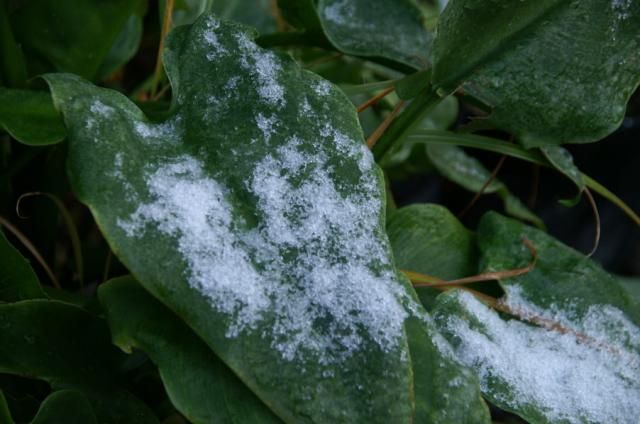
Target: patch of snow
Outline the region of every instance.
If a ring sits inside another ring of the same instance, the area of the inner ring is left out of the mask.
[[[262,113],[258,113],[255,118],[257,127],[260,129],[266,142],[270,141],[271,137],[276,131],[276,127],[279,122],[275,116],[265,117]]]
[[[147,187],[154,200],[141,206],[127,219],[118,221],[119,227],[130,237],[142,235],[149,224],[153,224],[160,232],[176,238],[178,249],[184,259],[189,273],[188,281],[191,286],[210,299],[213,305],[221,312],[234,316],[234,323],[228,330],[229,336],[236,335],[239,330],[251,326],[258,321],[270,302],[261,277],[245,251],[237,245],[239,241],[233,230],[232,208],[226,199],[226,189],[207,176],[202,163],[192,156],[184,155],[173,162],[160,166],[148,176]]]
[[[349,25],[355,12],[355,9],[352,3],[348,0],[341,0],[336,2],[335,2],[322,10],[323,15],[326,20],[338,25]]]
[[[249,72],[254,76],[257,81],[257,90],[262,100],[271,105],[283,107],[286,103],[284,96],[284,87],[279,83],[278,78],[281,71],[281,67],[276,56],[273,52],[259,48],[245,33],[236,33],[235,36],[239,48],[243,55],[240,63],[244,70]]]
[[[321,96],[327,96],[330,92],[332,87],[330,83],[328,81],[324,80],[320,80],[315,84],[314,89],[315,93]]]
[[[179,115],[163,123],[152,123],[140,121],[136,121],[134,124],[134,131],[148,143],[175,143],[179,141],[180,133],[179,123],[182,121]]]
[[[630,324],[621,312],[610,306],[596,307],[589,311],[578,327],[578,331],[585,331],[588,336],[604,343],[606,347],[586,342],[576,335],[532,326],[516,320],[506,321],[467,292],[458,292],[456,300],[478,323],[473,324],[458,316],[441,317],[445,331],[453,335],[455,340],[454,349],[459,359],[479,373],[482,389],[513,408],[534,407],[541,410],[550,422],[582,423],[587,422],[612,423],[633,423],[640,415],[640,366],[637,352],[624,347],[629,340],[637,340],[640,329]],[[516,300],[517,306],[523,310],[537,310],[534,306],[521,298]],[[553,314],[561,322],[572,322],[572,318],[556,309]],[[493,388],[506,385],[508,394],[497,393]]]
[[[95,114],[99,115],[103,117],[110,117],[115,111],[114,107],[109,106],[98,100],[96,100],[91,104],[90,109],[90,111]]]
[[[216,18],[209,16],[204,24],[206,28],[202,35],[205,42],[211,49],[207,52],[206,56],[208,60],[213,61],[224,55],[228,54],[228,50],[221,44],[218,38],[216,31],[220,26],[220,22]]]

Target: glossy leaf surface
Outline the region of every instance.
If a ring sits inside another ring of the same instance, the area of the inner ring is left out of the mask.
[[[66,132],[61,118],[53,106],[50,95],[45,92],[0,88],[0,127],[20,142],[30,145],[46,145],[58,143],[64,139]]]
[[[590,142],[603,138],[619,126],[624,116],[627,101],[640,82],[640,57],[637,53],[640,43],[640,3],[633,1],[585,0],[498,1],[488,2],[482,0],[451,0],[439,19],[437,39],[434,43],[434,64],[432,81],[436,88],[448,93],[460,87],[492,108],[491,120],[500,128],[510,131],[525,147]]]
[[[127,352],[137,349],[144,351],[157,365],[166,390],[175,407],[193,423],[231,423],[238,422],[281,423],[269,410],[185,324],[167,308],[155,299],[131,277],[124,277],[109,282],[100,288],[99,296],[109,321],[114,343]]]

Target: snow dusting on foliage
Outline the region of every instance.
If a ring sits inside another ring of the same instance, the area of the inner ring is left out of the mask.
[[[565,333],[529,325],[515,319],[506,321],[467,292],[458,292],[453,300],[462,308],[460,315],[439,316],[438,320],[445,332],[452,336],[455,352],[463,363],[476,369],[480,377],[482,389],[498,402],[517,411],[536,409],[551,422],[581,423],[586,422],[613,423],[635,423],[640,415],[640,355],[640,329],[629,322],[622,312],[610,306],[593,306],[580,321],[576,322],[573,312],[553,308],[551,313],[540,310],[520,296],[516,289],[508,306],[519,311],[527,311],[542,318],[550,319],[573,331]]]
[[[259,100],[252,120],[246,124],[256,130],[245,141],[246,150],[268,145],[267,154],[250,160],[251,153],[240,154],[241,145],[230,147],[237,161],[255,161],[240,187],[229,184],[197,156],[190,154],[148,165],[143,172],[148,195],[137,201],[133,213],[118,220],[119,227],[130,237],[143,237],[149,231],[157,231],[176,240],[189,285],[207,297],[215,310],[230,316],[226,337],[235,337],[258,328],[285,360],[290,361],[311,353],[322,364],[339,362],[373,344],[381,351],[392,352],[399,349],[409,300],[401,284],[397,281],[380,222],[383,198],[372,156],[361,139],[345,133],[338,128],[326,99],[343,95],[327,81],[305,74],[310,82],[304,95],[286,93],[281,83],[283,63],[274,53],[260,49],[244,33],[236,32],[232,38],[240,54],[236,59],[223,53],[232,49],[217,31],[221,24],[209,17],[201,36],[208,48],[207,60],[234,60],[245,73],[242,83],[250,82]],[[135,123],[134,131],[146,140],[180,140],[183,135],[178,121],[167,124]],[[256,223],[248,224],[237,209],[238,196],[254,203]],[[246,108],[245,93],[233,97],[220,92],[219,108]],[[286,105],[289,94],[294,103],[303,105],[290,122],[277,116],[277,111]],[[304,134],[295,132],[301,122],[308,122]],[[241,82],[236,79],[225,84],[234,87]],[[347,179],[338,178],[339,173],[350,175]]]

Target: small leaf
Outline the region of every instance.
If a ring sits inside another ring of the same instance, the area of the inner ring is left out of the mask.
[[[583,191],[585,187],[585,183],[581,173],[577,166],[574,163],[573,158],[568,150],[559,146],[545,146],[540,149],[553,167],[571,180],[578,188],[579,192]]]
[[[428,68],[432,36],[426,29],[422,21],[420,9],[412,2],[407,0],[318,0],[317,10],[326,36],[337,49],[347,54],[368,57],[380,57],[401,63],[417,69]]]
[[[478,268],[478,256],[475,244],[475,236],[469,231],[444,207],[432,204],[422,204],[405,207],[395,211],[388,217],[387,230],[396,261],[396,265],[400,269],[428,275],[447,280],[460,278],[475,274]],[[432,288],[420,288],[416,290],[422,302],[429,310],[433,304],[434,299],[440,292]]]
[[[273,2],[270,0],[227,0],[223,1],[214,1],[211,9],[220,19],[231,20],[251,26],[256,29],[259,33],[264,34],[270,33],[276,31],[276,23],[272,12]]]
[[[19,2],[9,18],[17,40],[39,60],[45,59],[57,70],[75,73],[89,79],[95,78],[101,65],[108,56],[112,46],[127,23],[128,19],[141,4],[141,0],[115,0],[107,2],[96,0],[79,0],[72,3],[61,3],[55,0],[34,0],[27,2]]]
[[[139,47],[141,41],[143,30],[143,18],[140,14],[134,13],[127,20],[111,47],[100,67],[98,71],[98,79],[102,79],[106,78],[125,64],[135,55]]]
[[[548,0],[517,2],[506,0],[488,2],[484,0],[451,0],[439,19],[437,37],[434,43],[432,83],[440,90],[448,94],[460,87],[492,108],[491,122],[515,135],[517,140],[527,147],[596,141],[613,132],[622,122],[627,101],[640,82],[640,56],[637,51],[640,40],[640,2],[600,0]]]
[[[46,398],[36,416],[33,420],[31,424],[57,424],[61,423],[70,424],[98,424],[97,420],[90,403],[86,396],[80,392],[73,390],[61,390],[53,393]]]
[[[59,143],[65,138],[66,132],[61,118],[53,106],[50,95],[45,92],[9,89],[0,87],[0,127],[5,130],[13,137],[24,144],[38,146]]]
[[[230,422],[239,422],[274,423],[281,422],[265,406],[209,349],[183,322],[168,309],[149,294],[129,276],[111,281],[100,287],[99,296],[109,321],[114,343],[127,352],[137,348],[144,351],[158,367],[166,390],[174,406],[193,423]]]
[[[0,275],[0,302],[14,302],[22,300],[38,298],[47,298],[41,287],[37,276],[30,265],[14,247],[10,244],[0,230],[0,269],[3,271]]]

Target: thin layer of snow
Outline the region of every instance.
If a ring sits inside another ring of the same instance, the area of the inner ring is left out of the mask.
[[[220,28],[220,22],[213,17],[208,17],[205,23],[206,30],[203,32],[202,36],[205,42],[210,48],[206,55],[208,60],[217,60],[220,56],[228,54],[228,50],[221,44],[215,31]]]
[[[554,318],[573,327],[579,333],[565,333],[532,326],[516,320],[506,321],[467,292],[459,292],[456,299],[475,324],[458,316],[440,317],[440,321],[446,332],[454,336],[454,348],[459,360],[478,371],[483,391],[514,409],[532,407],[541,410],[550,422],[635,423],[640,415],[640,366],[638,353],[628,347],[629,340],[637,342],[640,329],[630,324],[622,312],[610,306],[593,307],[579,323],[574,322],[570,312],[564,313],[558,308],[553,313]],[[538,314],[536,307],[521,297],[512,301],[512,306]],[[599,343],[586,342],[575,334],[583,333]],[[503,387],[508,388],[506,392],[495,390]]]
[[[257,78],[258,92],[262,100],[271,105],[283,107],[286,103],[284,96],[284,88],[279,81],[279,75],[281,71],[281,67],[274,52],[261,49],[244,33],[236,33],[235,36],[240,51],[244,55],[240,63],[245,70],[250,72]]]

